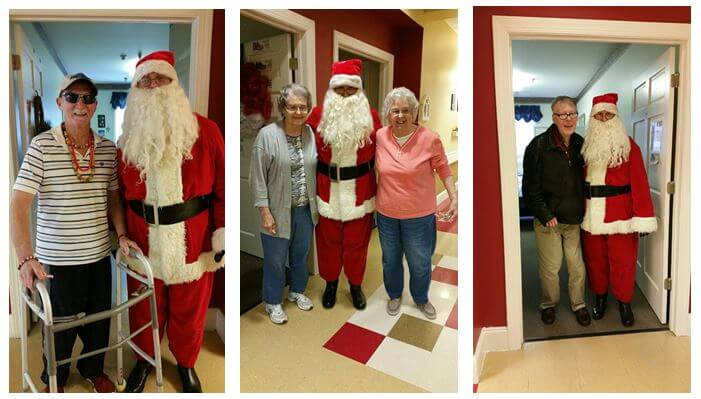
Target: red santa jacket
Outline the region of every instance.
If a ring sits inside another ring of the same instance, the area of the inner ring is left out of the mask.
[[[317,204],[320,215],[333,220],[346,221],[358,219],[375,210],[376,181],[374,170],[355,179],[344,180],[339,182],[332,182],[327,175],[317,172]],[[377,111],[371,108],[371,112],[373,120],[373,130],[366,145],[356,151],[335,151],[325,143],[317,130],[323,113],[322,107],[318,106],[313,109],[308,117],[307,122],[313,128],[319,161],[329,165],[333,163],[341,167],[361,165],[374,159],[375,153],[375,139],[376,131],[382,127]]]
[[[223,257],[218,263],[214,259],[214,254],[224,249],[225,191],[225,169],[223,137],[217,125],[213,121],[196,114],[199,126],[199,136],[191,150],[192,159],[183,159],[179,168],[172,166],[161,166],[152,170],[140,181],[138,168],[131,164],[125,164],[120,150],[118,154],[118,167],[120,187],[123,200],[144,200],[148,204],[157,204],[163,206],[179,203],[198,196],[211,195],[210,209],[180,223],[169,225],[150,226],[126,204],[127,230],[130,238],[135,241],[148,257],[154,270],[154,277],[162,280],[167,284],[175,284],[197,280],[206,272],[215,270],[224,265]],[[131,266],[141,273],[138,267]]]
[[[631,139],[631,147],[628,160],[617,167],[595,166],[589,165],[585,166],[585,181],[592,185],[630,186],[630,193],[606,197],[595,197],[586,200],[586,205],[584,219],[581,226],[584,230],[592,234],[621,234],[637,232],[654,232],[657,227],[657,221],[654,215],[654,209],[650,194],[647,175],[642,157],[641,151],[637,144]]]

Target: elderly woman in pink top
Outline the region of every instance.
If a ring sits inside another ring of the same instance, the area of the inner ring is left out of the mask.
[[[438,173],[450,197],[450,208],[443,214],[437,215],[443,220],[452,221],[457,214],[457,200],[453,178],[444,149],[438,134],[415,123],[419,104],[414,94],[403,86],[392,90],[385,98],[383,108],[383,117],[390,124],[377,131],[376,140],[376,170],[378,179],[376,199],[377,223],[382,251],[384,285],[389,296],[387,311],[389,315],[398,315],[401,306],[404,281],[403,255],[407,259],[410,276],[410,293],[419,310],[429,319],[436,319],[436,308],[429,302],[428,294],[431,278],[431,260],[436,244],[436,195],[434,187],[434,173]]]

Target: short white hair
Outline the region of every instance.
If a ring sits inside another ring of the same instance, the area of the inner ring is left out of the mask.
[[[382,114],[384,123],[387,123],[389,119],[389,114],[392,107],[396,102],[396,101],[401,99],[405,101],[409,104],[412,116],[416,118],[417,112],[418,114],[419,103],[414,93],[410,90],[405,87],[398,87],[400,88],[395,88],[388,93],[384,100],[383,105],[383,112]]]

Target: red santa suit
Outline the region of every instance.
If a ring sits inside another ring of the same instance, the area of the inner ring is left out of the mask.
[[[373,214],[375,207],[376,179],[373,168],[375,152],[375,133],[382,126],[377,111],[371,108],[373,128],[368,140],[363,147],[356,149],[340,150],[324,142],[323,133],[318,130],[323,114],[323,107],[315,107],[308,117],[307,122],[314,130],[319,164],[335,165],[341,168],[370,166],[369,170],[355,178],[342,180],[330,178],[328,174],[317,170],[317,205],[320,215],[316,230],[316,239],[318,262],[321,277],[328,282],[338,280],[342,267],[350,284],[360,286],[363,279],[367,256],[367,251],[373,224]],[[347,86],[360,87],[359,70],[354,72],[343,69],[344,63],[336,63],[329,87]]]
[[[141,179],[139,168],[123,160],[121,149],[118,153],[118,167],[120,186],[126,206],[126,218],[129,237],[136,242],[150,261],[155,277],[159,330],[162,339],[167,324],[169,346],[179,365],[189,368],[194,367],[202,343],[205,319],[211,295],[214,271],[224,265],[224,259],[215,259],[215,255],[224,249],[224,218],[225,170],[223,137],[216,123],[195,113],[200,132],[190,151],[191,157],[185,157],[179,167],[164,167],[158,163]],[[129,205],[129,201],[142,201],[146,204],[156,204],[161,207],[182,203],[197,197],[209,197],[209,208],[183,221],[172,224],[150,224]],[[130,324],[132,331],[151,320],[148,302],[142,301],[129,310]],[[138,64],[134,81],[155,69],[160,73],[174,74],[158,60]],[[134,342],[149,355],[153,356],[153,340],[150,327],[135,337]],[[138,281],[128,278],[128,288],[131,295],[141,286]],[[178,84],[175,75],[172,84]],[[130,265],[139,273],[138,267]]]
[[[648,233],[656,230],[657,225],[646,172],[640,147],[629,137],[630,143],[630,150],[627,158],[618,166],[612,167],[599,163],[585,165],[585,181],[589,187],[584,191],[587,197],[584,219],[581,226],[585,232],[583,244],[589,283],[595,294],[602,295],[606,293],[610,284],[614,295],[620,302],[629,303],[632,298],[635,280],[639,233]],[[615,104],[617,96],[610,94],[594,98],[594,106],[591,112],[592,116],[603,110],[617,114]],[[603,196],[608,191],[608,196]]]

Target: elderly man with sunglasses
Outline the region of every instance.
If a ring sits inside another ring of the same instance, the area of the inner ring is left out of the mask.
[[[590,326],[591,320],[584,301],[585,278],[586,274],[580,241],[580,226],[584,213],[583,170],[583,159],[580,153],[584,140],[575,130],[577,125],[578,115],[575,99],[565,96],[559,96],[551,104],[553,124],[543,133],[535,137],[526,148],[523,163],[523,195],[534,216],[534,227],[538,257],[539,271],[542,293],[540,307],[542,321],[546,324],[552,324],[555,320],[555,310],[560,300],[559,272],[564,252],[568,270],[568,289],[571,308],[579,325]]]
[[[34,137],[25,155],[14,186],[11,208],[12,224],[12,237],[19,264],[20,277],[26,288],[33,289],[34,279],[47,281],[55,321],[81,313],[90,314],[109,309],[111,305],[111,269],[108,218],[116,230],[122,252],[128,253],[129,247],[138,248],[136,244],[127,238],[124,214],[118,191],[116,152],[114,143],[95,134],[90,128],[90,122],[97,105],[95,84],[83,73],[67,76],[62,82],[56,103],[62,112],[63,123]],[[110,323],[108,319],[54,334],[56,359],[60,361],[71,356],[76,336],[83,342],[83,354],[108,346]],[[88,379],[97,393],[114,392],[115,386],[103,372],[104,357],[103,353],[78,360],[77,367],[81,375]],[[38,196],[35,249],[32,249],[29,214],[35,194]],[[63,392],[69,375],[69,364],[57,367],[56,382],[58,392]],[[49,385],[45,359],[41,378],[43,382]]]
[[[170,350],[175,358],[183,392],[202,392],[201,383],[194,369],[204,337],[204,326],[214,280],[214,271],[224,265],[224,195],[225,173],[223,136],[215,122],[193,112],[174,68],[174,54],[169,51],[158,51],[144,57],[138,62],[127,101],[122,135],[118,141],[119,179],[127,204],[127,229],[149,258],[154,269],[160,338],[167,332]],[[127,380],[126,392],[142,392],[147,378],[153,367],[139,357]],[[144,300],[130,310],[130,327],[134,330],[151,320],[148,305]],[[134,341],[149,357],[154,354],[151,328],[135,336]],[[137,292],[141,285],[135,279],[128,278],[129,293]]]

